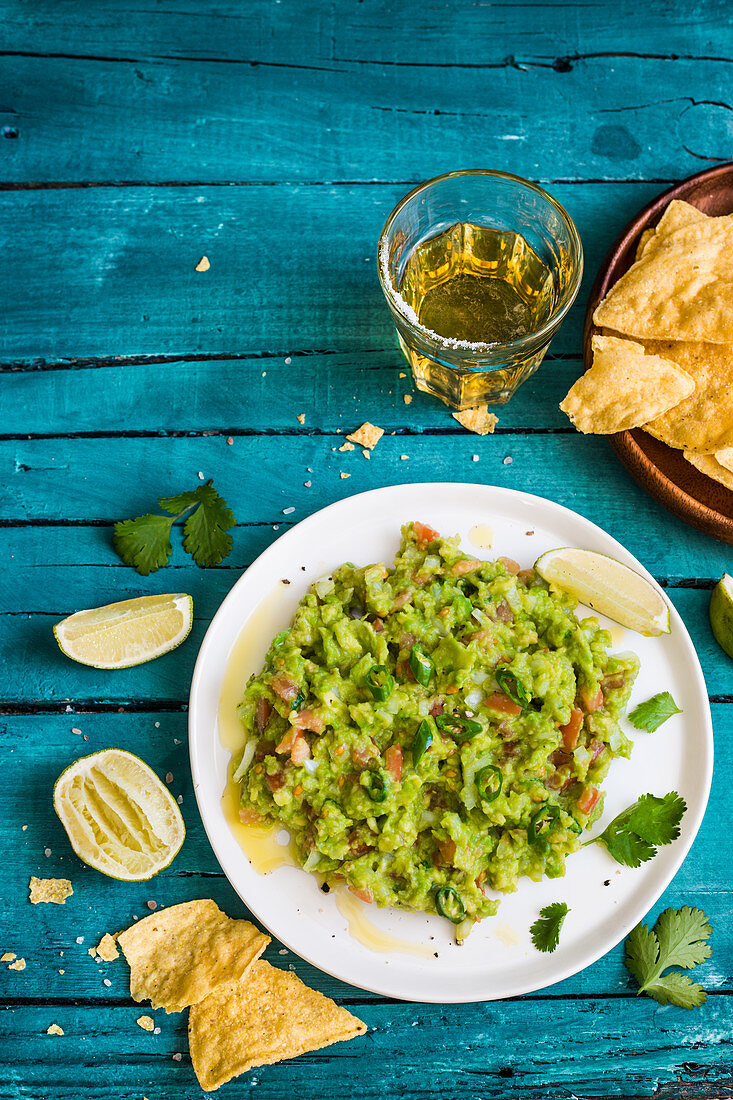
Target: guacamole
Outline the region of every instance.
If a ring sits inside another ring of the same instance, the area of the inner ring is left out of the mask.
[[[249,680],[239,712],[248,737],[234,778],[241,783],[241,820],[274,822],[290,831],[300,864],[332,884],[341,881],[365,901],[441,914],[456,924],[461,939],[474,922],[494,913],[499,903],[485,891],[513,892],[521,877],[563,876],[566,856],[580,846],[582,832],[600,816],[603,798],[599,788],[614,756],[628,756],[631,745],[616,721],[628,700],[639,663],[634,656],[609,656],[610,636],[594,618],[575,619],[576,601],[509,559],[487,561],[465,556],[454,537],[446,539],[421,523],[406,525],[394,566],[345,564],[309,588],[290,627],[273,639],[262,672]]]

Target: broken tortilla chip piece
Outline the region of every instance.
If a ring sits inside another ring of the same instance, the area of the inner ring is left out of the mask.
[[[114,937],[107,932],[102,938],[96,948],[91,946],[87,952],[96,959],[101,959],[102,961],[109,962],[116,960],[119,956]]]
[[[499,418],[495,414],[489,413],[486,405],[455,412],[451,414],[464,428],[482,436],[493,433]]]
[[[255,1066],[270,1064],[356,1037],[366,1031],[366,1025],[322,994],[305,986],[294,974],[276,969],[263,960],[252,965],[244,980],[221,986],[203,1001],[192,1007],[189,1016],[189,1043],[193,1066],[203,1091],[214,1091],[226,1082]]]
[[[117,941],[131,967],[130,992],[136,1002],[148,998],[153,1008],[163,1007],[168,1012],[174,1012],[201,1001],[221,984],[240,979],[271,940],[247,920],[233,920],[221,912],[213,900],[202,899],[179,904],[155,913],[119,934]]]
[[[358,444],[367,449],[373,450],[376,445],[384,434],[384,429],[374,425],[369,422],[364,422],[355,432],[348,434],[346,439]]]
[[[614,285],[595,311],[594,322],[625,335],[646,339],[705,341],[718,344],[733,344],[733,295],[729,292],[733,281],[733,216],[728,215],[695,222],[662,236],[656,244],[656,236],[647,243],[643,254]]]
[[[47,903],[65,904],[66,899],[73,894],[73,888],[71,882],[64,878],[55,878],[41,879],[31,875],[29,886],[29,899],[32,904]]]
[[[716,452],[714,456],[718,463],[728,470],[733,472],[733,446],[722,449]]]
[[[687,451],[684,451],[684,458],[702,473],[730,489],[733,490],[733,472],[719,463],[714,455],[695,454]]]
[[[647,352],[671,360],[694,380],[695,388],[691,394],[672,409],[646,423],[643,429],[671,447],[702,454],[715,452],[733,445],[733,347],[700,342],[670,341],[644,341]]]
[[[682,200],[672,200],[668,205],[662,217],[656,227],[645,231],[640,239],[639,245],[636,257],[638,259],[642,256],[649,256],[665,237],[677,230],[704,220],[709,216],[692,205]]]
[[[607,336],[594,336],[592,340],[593,360],[591,368],[574,384],[560,406],[578,430],[584,433],[611,434],[639,426],[675,406],[694,391],[695,385],[691,377],[669,360],[645,352],[644,346],[630,340]]]

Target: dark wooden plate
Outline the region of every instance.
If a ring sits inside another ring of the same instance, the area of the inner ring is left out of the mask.
[[[639,429],[609,435],[609,441],[617,456],[641,486],[674,514],[692,526],[722,541],[733,544],[733,491],[705,476],[683,458],[682,452],[671,448]],[[644,230],[657,224],[670,201],[674,199],[685,200],[712,216],[733,213],[733,162],[728,162],[697,174],[670,188],[646,206],[627,226],[606,257],[592,288],[585,318],[583,341],[584,364],[586,371],[592,363],[591,336],[599,331],[592,323],[593,312],[612,286],[633,263],[639,238]]]

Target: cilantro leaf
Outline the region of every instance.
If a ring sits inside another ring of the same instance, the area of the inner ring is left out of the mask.
[[[218,565],[232,550],[232,538],[227,531],[237,524],[233,513],[211,484],[201,485],[195,492],[200,506],[188,516],[184,525],[184,549],[191,554],[198,565],[204,567]]]
[[[642,922],[632,930],[625,944],[625,965],[640,986],[637,994],[646,993],[661,1004],[672,1004],[685,1008],[700,1006],[707,999],[703,988],[680,971],[662,972],[669,966],[677,965],[688,969],[708,959],[712,951],[706,941],[712,930],[703,911],[685,906],[679,910],[667,909],[660,916],[652,931]]]
[[[702,1005],[708,997],[700,984],[693,982],[691,978],[679,971],[671,971],[649,986],[644,990],[659,1003],[663,1005],[670,1004],[689,1009]]]
[[[689,969],[701,963],[711,956],[711,946],[706,942],[712,931],[705,913],[699,909],[685,906],[677,911],[668,908],[660,916],[655,927],[660,953],[667,960],[666,965],[670,966],[674,965]]]
[[[530,931],[535,948],[543,952],[553,952],[558,946],[560,931],[566,916],[570,911],[565,903],[555,902],[541,909],[540,916],[530,927]]]
[[[665,691],[638,705],[628,716],[629,721],[638,729],[654,732],[666,721],[675,714],[683,713],[674,701],[670,693]]]
[[[167,564],[171,553],[170,532],[173,519],[165,516],[148,514],[116,523],[114,527],[113,540],[113,547],[125,564],[130,565],[141,575],[146,576]]]
[[[209,481],[193,490],[159,500],[159,504],[170,516],[148,514],[114,524],[113,547],[124,562],[132,566],[142,575],[146,576],[167,564],[171,553],[170,532],[173,525],[189,512],[183,527],[184,549],[192,555],[197,564],[203,567],[218,565],[232,550],[232,538],[227,531],[237,523],[228,506]]]
[[[623,865],[636,867],[657,855],[657,847],[669,844],[679,836],[679,824],[686,809],[686,803],[674,790],[662,797],[645,794],[615,818],[595,840],[601,842],[616,861]]]

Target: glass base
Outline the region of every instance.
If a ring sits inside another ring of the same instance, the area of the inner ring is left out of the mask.
[[[416,387],[439,398],[450,407],[460,410],[488,404],[505,404],[522,384],[537,370],[547,350],[546,346],[531,356],[514,363],[498,366],[490,370],[453,368],[437,362],[409,347],[398,332],[400,346],[411,368]]]

